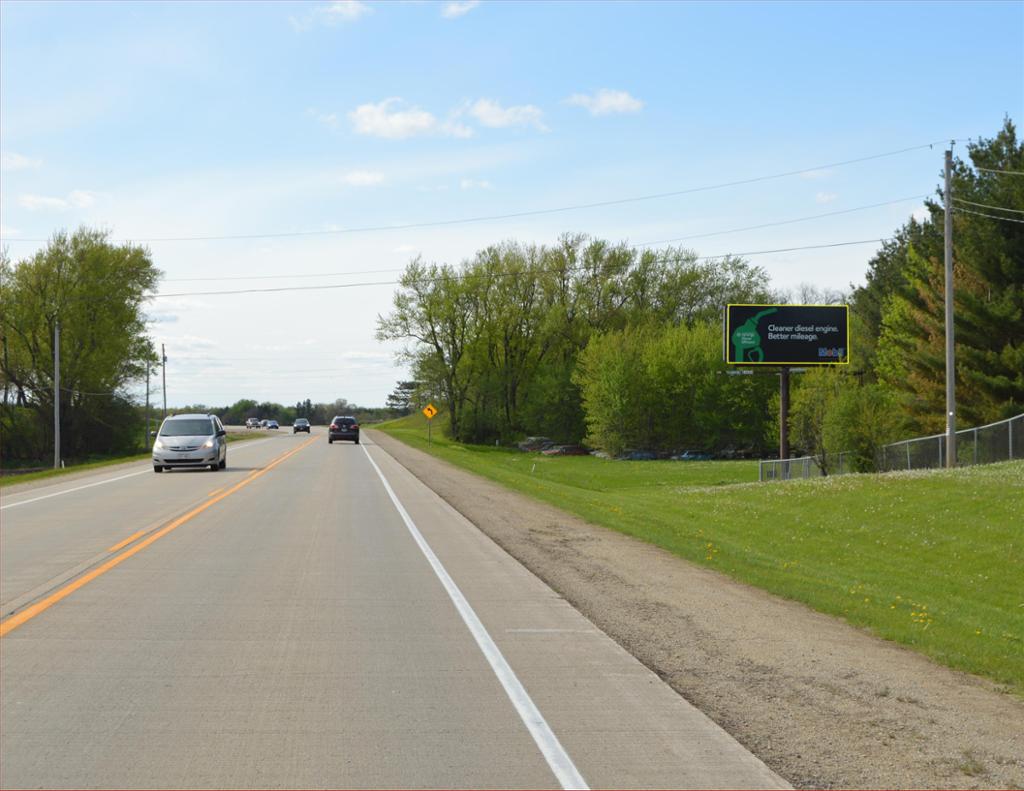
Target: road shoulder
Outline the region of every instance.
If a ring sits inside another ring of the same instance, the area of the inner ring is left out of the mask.
[[[944,668],[926,658],[794,602],[783,600],[682,560],[658,548],[592,524],[445,463],[378,431],[367,431],[369,437],[509,553],[796,787],[894,787],[971,788],[1024,787],[1024,703],[984,680]]]

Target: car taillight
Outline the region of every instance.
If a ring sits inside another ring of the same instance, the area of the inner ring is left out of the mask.
[[[333,430],[337,430],[337,425],[332,423],[330,426],[330,429]]]
[[[359,429],[359,425],[357,424],[352,424],[351,428],[354,429]]]

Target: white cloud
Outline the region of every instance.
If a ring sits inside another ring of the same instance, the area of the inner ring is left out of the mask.
[[[372,12],[372,8],[367,4],[358,0],[334,0],[322,12],[330,18],[345,21],[354,21]]]
[[[815,197],[816,204],[825,204],[833,202],[839,197],[836,193],[824,192],[818,192]]]
[[[71,204],[79,208],[86,208],[92,206],[96,201],[97,193],[81,190],[74,190],[69,194],[68,199]]]
[[[631,113],[638,112],[644,107],[644,102],[631,96],[628,92],[608,89],[600,89],[594,95],[574,94],[565,100],[566,104],[584,107],[594,116],[605,115],[616,113]]]
[[[68,208],[68,202],[61,198],[52,197],[29,194],[24,194],[19,197],[18,201],[21,206],[31,211],[43,209],[53,209],[62,210]]]
[[[20,230],[11,227],[0,225],[0,237],[7,237],[16,236],[20,234]]]
[[[17,153],[8,151],[0,154],[0,168],[4,171],[12,171],[36,168],[41,167],[42,161],[37,159],[33,159]]]
[[[489,99],[479,99],[468,110],[469,114],[476,118],[482,125],[494,128],[500,128],[512,126],[532,126],[543,131],[548,130],[542,121],[543,113],[538,107],[531,105],[523,105],[504,108],[498,103]]]
[[[338,354],[339,359],[358,360],[362,360],[385,363],[391,363],[393,359],[393,355],[389,353],[374,352],[354,350],[346,350]]]
[[[445,3],[442,9],[442,16],[446,18],[456,18],[465,15],[481,4],[479,0],[453,0],[453,1]]]
[[[314,108],[309,108],[306,113],[318,122],[332,129],[337,129],[340,123],[339,119],[335,113],[323,113]]]
[[[474,130],[452,119],[441,123],[432,113],[416,107],[401,110],[402,99],[398,97],[390,97],[376,104],[370,103],[361,105],[347,115],[356,133],[388,139],[403,139],[418,135],[431,134],[464,138],[472,136]]]
[[[64,210],[72,207],[79,208],[88,208],[95,204],[98,194],[93,192],[82,190],[73,190],[64,198],[26,194],[20,195],[18,201],[21,206],[31,211],[42,210]]]
[[[379,184],[383,182],[385,177],[383,173],[370,171],[351,171],[343,176],[344,183],[354,186],[371,186]]]
[[[926,207],[920,207],[912,212],[913,219],[920,223],[931,218],[931,211]]]
[[[453,119],[445,122],[439,126],[439,130],[443,135],[453,137],[466,139],[474,136],[474,130],[466,125],[460,123]]]
[[[460,188],[464,190],[475,189],[483,189],[488,190],[493,189],[493,185],[488,180],[482,180],[462,179],[460,182]]]
[[[317,24],[332,26],[341,23],[353,22],[371,13],[374,9],[366,3],[359,0],[334,0],[328,4],[319,6],[309,13],[302,17],[289,17],[289,22],[294,30],[301,32],[309,30]]]

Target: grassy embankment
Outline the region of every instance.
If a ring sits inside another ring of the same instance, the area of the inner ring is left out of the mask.
[[[86,460],[81,462],[69,464],[64,469],[52,469],[29,473],[5,475],[0,476],[0,488],[43,479],[58,477],[68,474],[130,462],[147,460],[151,459],[151,451],[145,453]],[[227,434],[228,443],[257,438],[264,435],[258,432],[248,433],[234,432]]]
[[[653,543],[683,558],[832,615],[921,652],[946,665],[991,678],[1024,696],[1024,461],[954,470],[846,476],[802,481],[757,484],[757,462],[619,462],[589,457],[551,457],[499,448],[461,445],[444,439],[435,424],[433,445],[427,449],[425,420],[419,415],[383,424],[377,427],[406,443],[487,478],[581,516],[589,521]]]

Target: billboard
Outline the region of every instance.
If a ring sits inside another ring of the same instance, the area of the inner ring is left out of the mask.
[[[849,364],[849,314],[847,305],[767,305],[729,304],[726,309],[724,332],[725,359],[728,364],[748,366],[752,365],[796,366]]]

